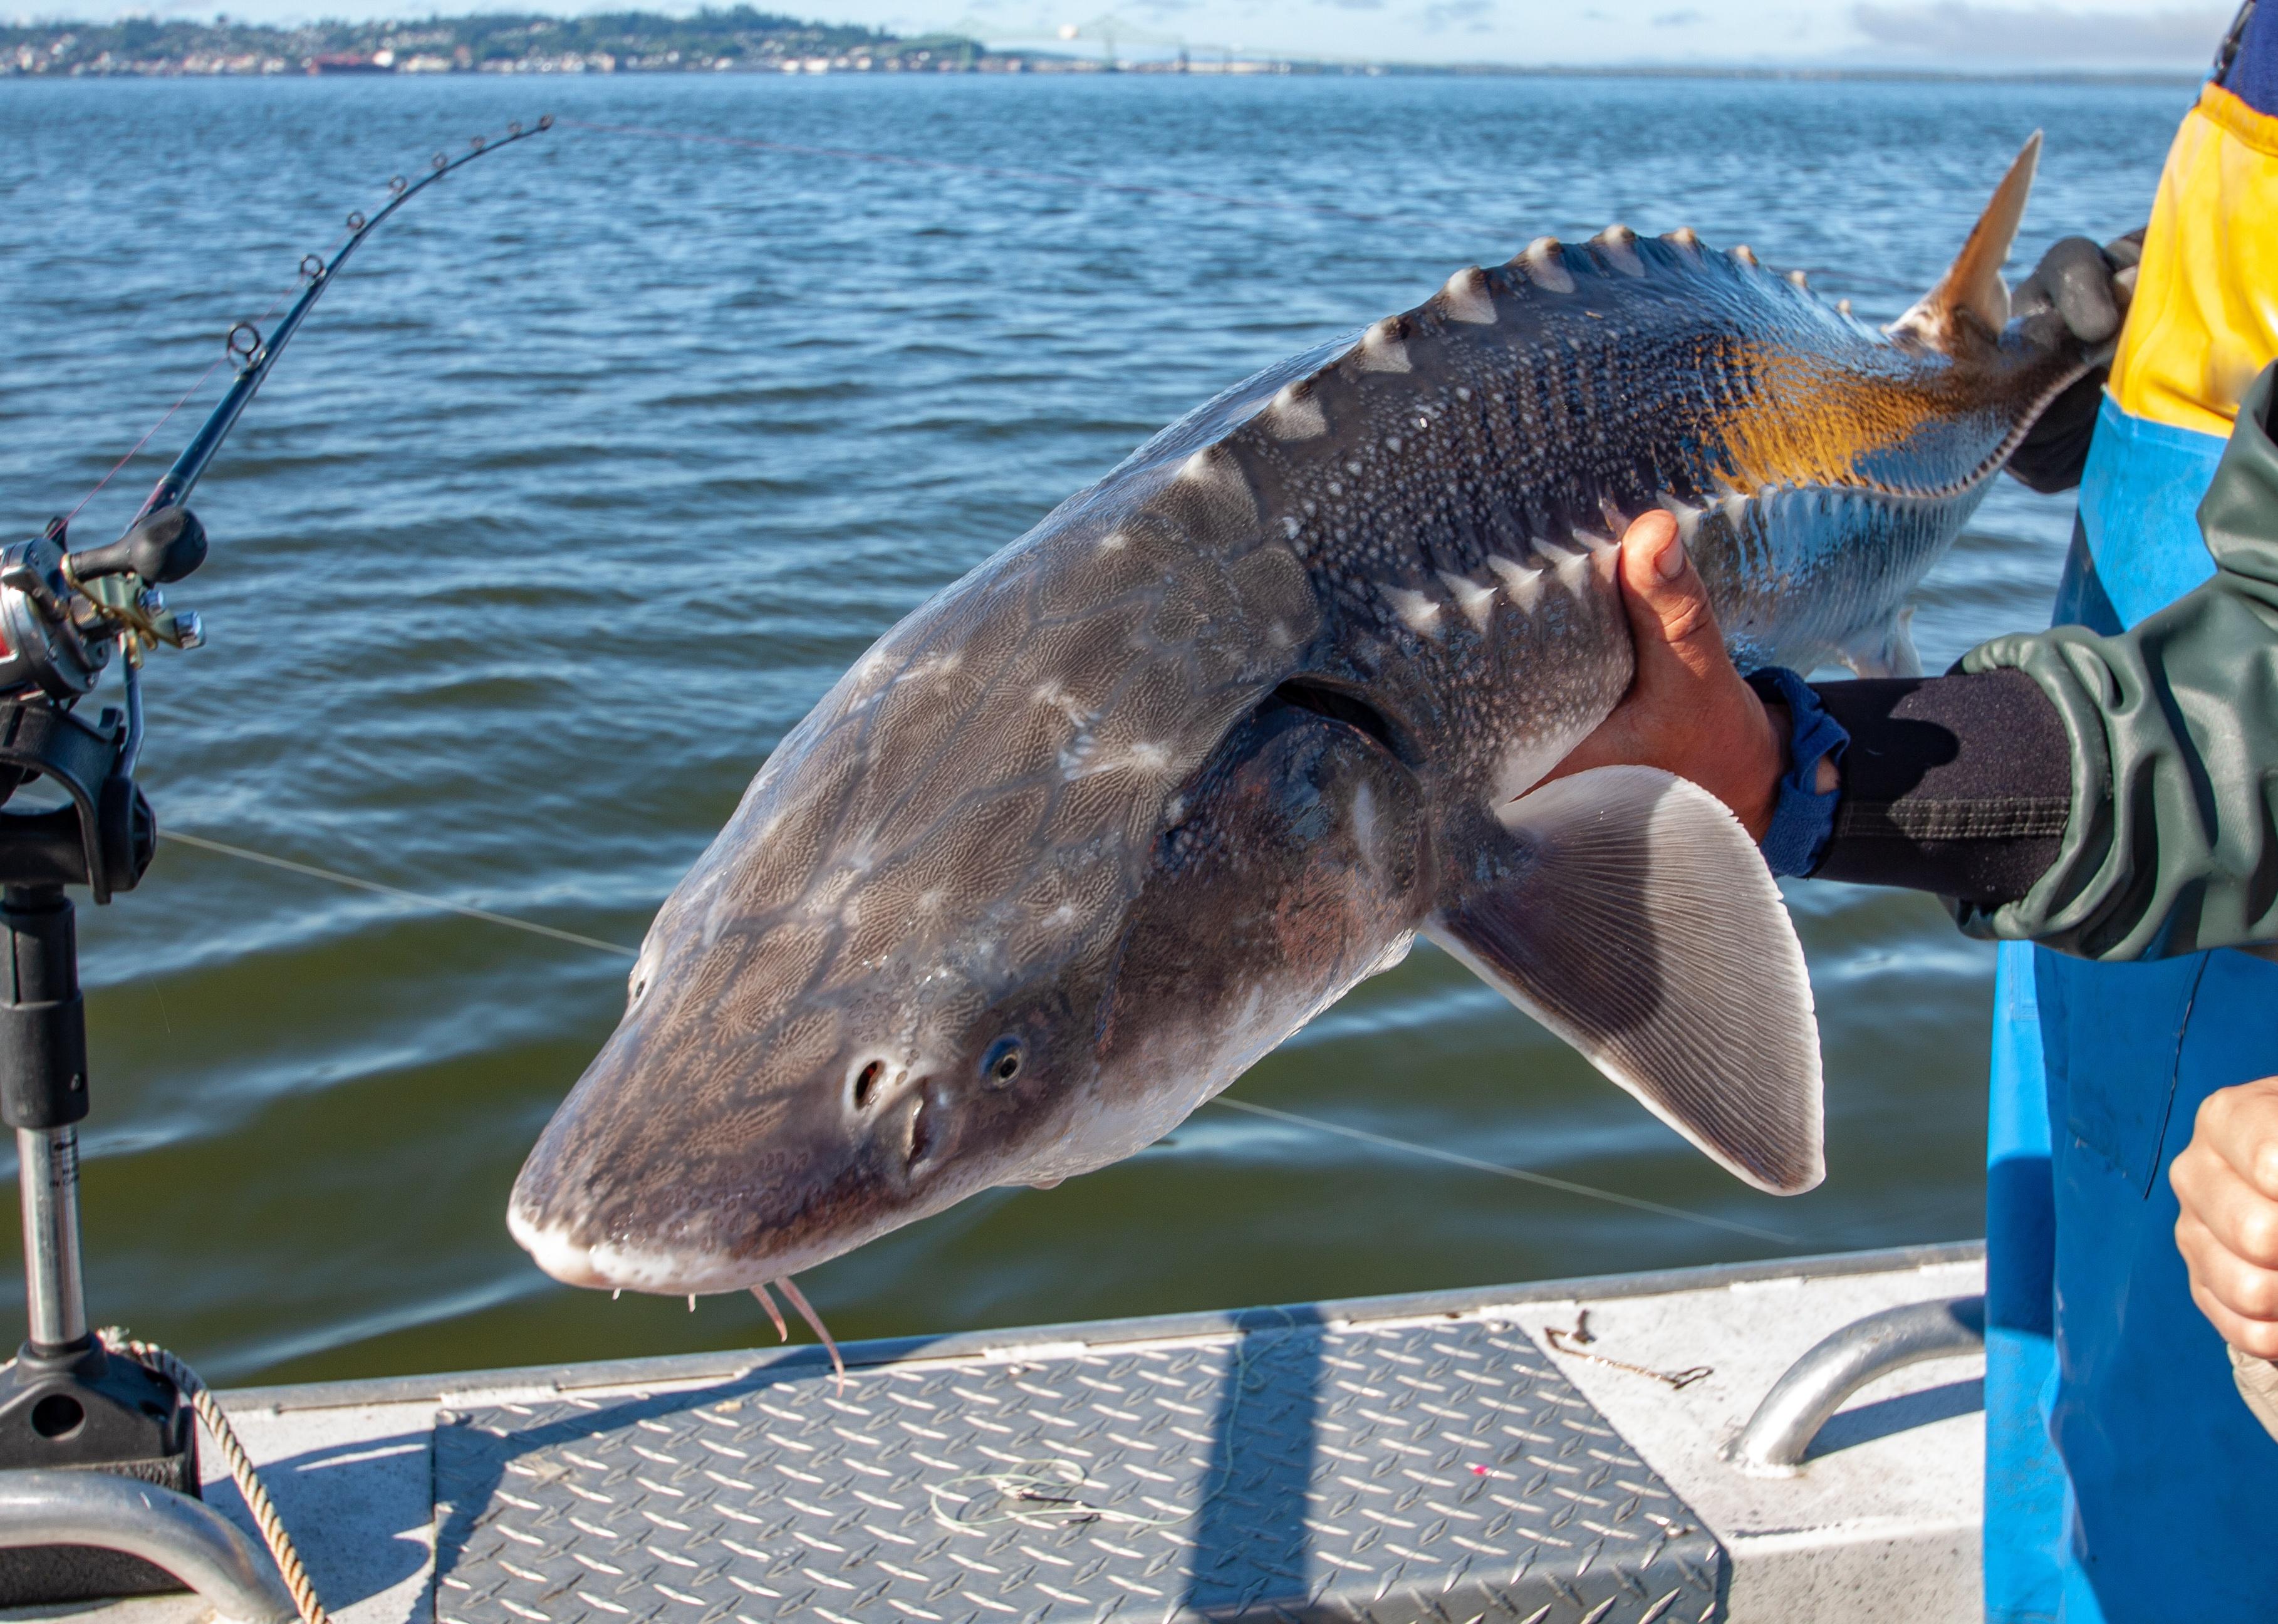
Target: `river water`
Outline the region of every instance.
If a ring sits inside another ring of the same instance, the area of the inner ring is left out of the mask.
[[[2140,223],[2190,87],[1549,79],[694,77],[0,83],[0,533],[24,534],[79,499],[217,356],[227,325],[260,310],[393,173],[547,110],[565,125],[450,177],[377,234],[325,299],[197,494],[215,554],[173,597],[204,612],[210,646],[154,663],[144,780],[167,828],[630,946],[776,740],[874,637],[1185,409],[1260,365],[1426,295],[1457,265],[1500,261],[1537,234],[1692,226],[1887,318],[1936,278],[2022,136],[2048,131],[2022,262],[2067,231],[2110,236]],[[520,1159],[622,1007],[625,958],[173,842],[137,892],[82,915],[96,1109],[84,1137],[92,1312],[169,1342],[218,1380],[318,1378],[744,1345],[771,1333],[748,1298],[616,1302],[547,1282],[506,1237],[501,1212]],[[1830,1176],[1785,1202],[1745,1191],[1441,954],[1423,946],[1257,1067],[1234,1095],[1273,1109],[1699,1214],[1711,1224],[1559,1191],[1303,1124],[1210,1107],[1148,1153],[1051,1191],[996,1191],[814,1272],[803,1283],[843,1337],[1453,1286],[1977,1235],[1991,953],[1960,938],[1927,898],[1809,884],[1792,889],[1826,1039]],[[1933,667],[1985,635],[2045,622],[2070,510],[2004,481],[1923,591],[1916,636]],[[219,389],[219,376],[80,517],[81,540],[107,539]]]

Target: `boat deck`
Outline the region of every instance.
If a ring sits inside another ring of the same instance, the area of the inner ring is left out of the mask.
[[[681,1621],[1280,1619],[1650,1624],[1656,1620],[1976,1620],[1982,1404],[1976,1367],[1958,1360],[1893,1372],[1831,1421],[1800,1474],[1748,1476],[1718,1452],[1782,1371],[1823,1335],[1881,1308],[1982,1290],[1981,1249],[1963,1246],[852,1345],[843,1387],[813,1347],[245,1391],[223,1396],[340,1624],[615,1624],[638,1618]],[[106,1605],[104,1624],[183,1624],[201,1611],[194,1597],[157,1597]],[[243,1520],[226,1479],[208,1483],[210,1502]]]

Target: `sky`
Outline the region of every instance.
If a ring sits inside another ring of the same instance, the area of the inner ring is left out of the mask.
[[[1124,0],[1112,11],[1126,25],[1117,42],[1138,50],[1145,34],[1207,45],[1312,56],[1411,61],[1597,64],[1824,64],[1953,67],[2203,68],[2229,20],[2232,7],[2100,0],[2083,5],[1983,5],[1941,0],[1928,4],[1852,4],[1805,0]],[[1100,14],[1081,1],[1055,8],[1046,0],[883,0],[864,21],[954,27],[998,43],[1051,37],[1058,27],[1087,24]]]
[[[915,33],[952,29],[1002,47],[1099,51],[1101,33],[1112,27],[1119,54],[1165,54],[1173,49],[1387,61],[1603,65],[1832,65],[1966,69],[2203,69],[2229,19],[2232,4],[2160,4],[2158,0],[2091,0],[2081,4],[1976,4],[1959,0],[1882,4],[1800,0],[752,0],[761,8]],[[696,9],[685,0],[233,0],[226,3],[232,17],[287,23],[324,16],[360,19],[485,10]],[[42,12],[76,17],[210,15],[212,0],[57,0]]]

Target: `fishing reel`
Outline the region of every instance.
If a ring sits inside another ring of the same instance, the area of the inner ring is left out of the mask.
[[[68,803],[42,809],[0,811],[0,886],[87,885],[99,902],[137,884],[155,852],[156,819],[133,777],[143,735],[139,667],[149,650],[161,644],[192,648],[203,640],[195,614],[167,609],[158,588],[195,571],[208,554],[206,533],[192,512],[172,502],[146,513],[115,543],[80,551],[66,551],[65,521],[52,521],[42,536],[0,548],[0,805],[36,779],[62,793]],[[73,711],[115,657],[123,661],[125,709],[106,706],[93,723]]]
[[[191,511],[170,505],[141,519],[115,543],[83,551],[66,552],[65,521],[52,521],[42,536],[0,548],[0,702],[47,699],[67,707],[89,692],[113,655],[122,647],[132,663],[159,643],[187,649],[202,644],[202,631],[195,612],[167,610],[158,587],[187,576],[203,562],[208,549],[204,529]]]

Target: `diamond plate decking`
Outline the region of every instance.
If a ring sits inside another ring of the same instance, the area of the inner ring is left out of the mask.
[[[853,1370],[840,1392],[829,1374],[776,1368],[695,1391],[501,1406],[445,1417],[436,1434],[437,1616],[441,1624],[770,1623],[792,1618],[998,1624],[1019,1620],[1270,1619],[1400,1624],[1689,1624],[1717,1617],[1726,1557],[1699,1521],[1517,1329],[1485,1319],[1322,1326],[1297,1311],[1266,1327],[1151,1343],[1020,1350],[944,1361],[916,1356]]]

